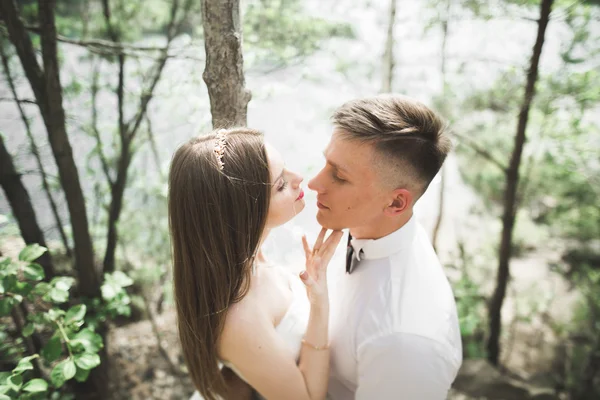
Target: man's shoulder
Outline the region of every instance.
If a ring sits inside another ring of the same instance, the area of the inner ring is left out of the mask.
[[[389,275],[385,274],[379,277],[379,282],[371,290],[368,300],[358,312],[360,322],[357,326],[359,342],[380,335],[408,334],[430,339],[439,342],[460,342],[460,338],[456,305],[452,290],[443,270],[437,258],[431,260],[429,255],[422,256],[414,253],[409,255],[410,260],[404,260],[391,257]]]

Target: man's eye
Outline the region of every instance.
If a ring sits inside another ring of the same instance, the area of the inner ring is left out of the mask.
[[[345,182],[347,181],[343,179],[334,174],[333,177],[334,180],[340,183]]]

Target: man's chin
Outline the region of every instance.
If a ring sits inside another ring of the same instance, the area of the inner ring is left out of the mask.
[[[346,228],[347,227],[342,224],[341,224],[337,221],[333,220],[330,216],[326,215],[323,211],[319,210],[316,217],[319,224],[323,227],[327,229],[334,230],[341,230]]]

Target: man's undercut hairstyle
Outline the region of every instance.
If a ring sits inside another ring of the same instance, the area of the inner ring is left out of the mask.
[[[375,150],[373,165],[378,171],[386,184],[416,190],[419,196],[424,192],[441,167],[452,146],[446,131],[447,126],[445,121],[433,111],[423,104],[413,99],[398,95],[380,95],[349,101],[337,109],[332,116],[333,123],[345,139],[373,145]]]

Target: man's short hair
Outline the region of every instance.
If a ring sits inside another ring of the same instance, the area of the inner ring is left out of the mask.
[[[446,133],[447,125],[443,119],[425,105],[409,97],[388,94],[349,101],[337,109],[332,116],[334,126],[340,130],[344,138],[374,145],[375,152],[374,166],[382,171],[384,180],[395,186],[407,186],[423,193],[440,169],[452,146],[451,142]]]

